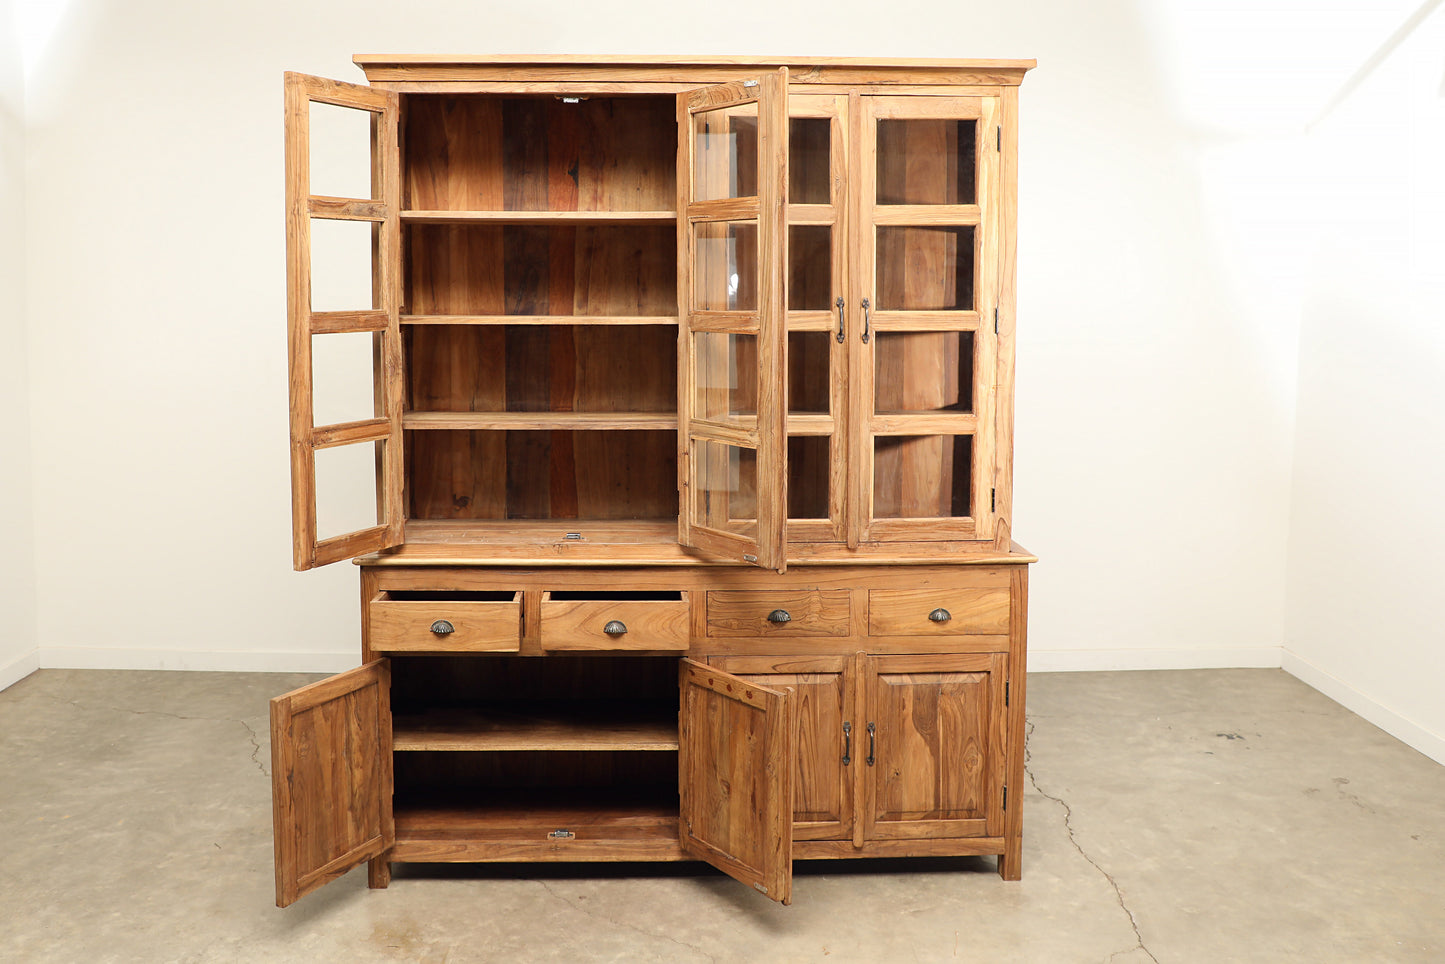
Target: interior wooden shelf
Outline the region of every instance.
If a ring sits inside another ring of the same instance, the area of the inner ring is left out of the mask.
[[[415,714],[398,713],[393,720],[393,748],[397,751],[665,751],[678,749],[676,707],[633,702],[579,701],[568,703],[536,703],[468,709],[433,709]]]
[[[532,225],[651,224],[677,220],[675,211],[593,211],[571,210],[549,211],[501,210],[403,210],[400,215],[402,221],[413,223],[450,224],[470,224],[475,223]]]
[[[675,326],[680,322],[677,315],[559,315],[537,314],[533,315],[511,314],[493,315],[431,314],[427,315],[400,315],[400,323],[406,325],[463,325],[496,326],[537,325],[635,326],[651,325]]]
[[[552,430],[677,430],[677,415],[670,413],[556,412],[406,412],[402,420],[404,429],[421,430],[477,430],[481,431]]]
[[[408,519],[405,530],[407,543],[495,545],[565,545],[577,547],[598,544],[612,548],[620,545],[677,546],[678,520],[675,516],[662,519],[622,520],[557,519],[553,520],[440,520]],[[568,534],[579,535],[579,539],[567,539]]]

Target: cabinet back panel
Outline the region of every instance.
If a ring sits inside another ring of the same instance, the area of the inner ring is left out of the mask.
[[[679,511],[676,482],[676,433],[668,431],[411,431],[405,434],[410,519],[675,519]]]
[[[632,325],[618,326],[500,326],[426,325],[408,329],[409,409],[414,411],[635,412],[674,412],[676,408],[676,328],[671,326]]]
[[[544,659],[506,655],[461,656],[392,656],[392,702],[398,710],[411,706],[432,706],[506,700],[576,700],[671,701],[675,710],[677,699],[677,658],[673,656],[550,656]]]
[[[552,96],[504,97],[484,95],[408,95],[404,107],[404,205],[410,209],[437,210],[597,211],[671,210],[675,206],[676,117],[673,97],[594,97],[569,105]]]
[[[670,223],[655,225],[561,226],[497,225],[410,225],[406,232],[405,313],[427,315],[676,315],[676,230]]]

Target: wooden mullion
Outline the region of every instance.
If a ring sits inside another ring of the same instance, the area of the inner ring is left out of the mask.
[[[387,534],[389,529],[388,525],[379,525],[315,542],[314,565],[321,566],[353,557],[369,551],[373,551],[376,541]]]
[[[920,435],[976,435],[980,422],[979,415],[961,413],[876,413],[869,419],[868,428],[873,436]]]
[[[723,198],[690,201],[685,210],[687,219],[694,222],[708,222],[756,221],[766,208],[757,196],[751,197]]]
[[[383,310],[360,310],[356,311],[341,311],[309,312],[309,330],[312,335],[360,332],[377,332],[386,330],[390,320],[389,313]]]
[[[693,269],[695,257],[695,228],[684,216],[676,218],[678,266],[676,299],[679,315],[677,354],[677,407],[679,428],[677,462],[679,503],[678,526],[678,543],[685,546],[694,546],[692,520],[695,504],[691,488],[692,441],[690,431],[695,375],[695,352],[693,330]],[[694,154],[689,96],[678,95],[676,103],[678,138],[675,184],[676,195],[675,210],[685,212],[691,200]]]
[[[972,448],[971,515],[975,518],[981,537],[992,538],[994,534],[995,505],[989,494],[996,483],[997,338],[992,323],[979,326],[973,339],[974,361],[972,366],[974,411],[978,421]],[[980,228],[975,231],[974,284],[975,309],[980,317],[992,320],[998,313],[998,255],[1000,242],[999,197],[1000,152],[995,138],[975,136],[977,195],[980,211]],[[980,134],[997,126],[1000,121],[997,97],[983,100],[982,116],[977,123]]]
[[[312,217],[336,220],[384,221],[389,215],[387,207],[382,201],[311,195],[307,200],[308,213]]]
[[[286,72],[287,83],[295,86],[305,100],[329,104],[335,106],[380,112],[388,108],[396,96],[393,92],[367,86],[332,80],[294,72]]]
[[[961,311],[911,311],[893,310],[872,313],[872,328],[875,333],[900,332],[964,331],[979,331],[986,326],[982,322],[985,313],[979,310]],[[987,313],[990,321],[987,327],[991,335],[991,311]]]
[[[387,441],[391,432],[391,421],[387,417],[375,418],[315,427],[312,433],[312,448],[317,450],[346,445],[372,442]]]
[[[860,317],[850,328],[848,340],[851,401],[849,466],[854,478],[850,487],[850,511],[846,542],[850,549],[871,538],[873,487],[873,441],[868,429],[874,406],[872,342],[865,344],[861,341],[862,301],[876,302],[876,233],[873,223],[874,198],[876,194],[876,122],[874,118],[875,98],[865,98],[856,93],[850,93],[850,114],[853,137],[852,194],[850,241],[852,288],[848,309]]]
[[[407,223],[448,224],[463,224],[568,225],[610,224],[619,225],[656,224],[676,220],[675,211],[591,211],[501,210],[401,210],[400,221]]]
[[[488,326],[543,325],[616,326],[643,326],[647,325],[672,326],[679,324],[679,317],[675,315],[445,315],[438,314],[418,315],[402,314],[400,318],[401,325],[465,325]]]
[[[799,204],[789,203],[788,208],[788,224],[828,224],[835,223],[838,219],[838,208],[833,204]]]
[[[787,317],[787,331],[825,331],[832,332],[836,331],[838,321],[837,310],[826,311],[820,310],[798,311],[789,311]]]
[[[872,223],[879,226],[930,226],[979,225],[981,221],[980,205],[958,205],[938,204],[900,205],[874,205]],[[984,140],[980,135],[979,142]]]
[[[756,449],[760,447],[756,417],[740,417],[732,424],[700,419],[693,419],[688,423],[687,430],[691,438],[698,440],[709,440],[733,446]]]
[[[676,416],[670,412],[652,413],[604,412],[427,412],[408,411],[402,414],[402,427],[407,430],[469,430],[473,431],[564,430],[595,430],[599,431],[636,430],[677,430],[678,424]]]
[[[692,311],[690,321],[690,327],[693,332],[715,332],[745,334],[757,334],[760,329],[759,313],[755,312],[715,311]]]

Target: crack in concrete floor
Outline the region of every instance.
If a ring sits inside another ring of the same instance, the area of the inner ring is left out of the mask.
[[[226,717],[190,716],[157,710],[139,710],[100,704],[89,704],[76,700],[67,700],[56,697],[40,694],[39,698],[62,705],[67,705],[86,710],[97,710],[141,716],[159,716],[178,720],[231,723],[237,723],[246,730],[248,739],[253,748],[250,758],[261,773],[269,779],[271,773],[260,759],[260,752],[262,748],[257,730],[243,719]]]
[[[1136,916],[1124,900],[1120,886],[1112,875],[1099,864],[1097,860],[1084,850],[1078,840],[1072,824],[1072,807],[1060,797],[1047,793],[1041,789],[1031,766],[1031,753],[1029,746],[1035,726],[1033,720],[1026,720],[1024,756],[1025,772],[1035,792],[1058,805],[1062,809],[1064,818],[1063,823],[1070,842],[1079,855],[1102,875],[1113,890],[1116,902],[1127,916],[1136,940],[1136,945],[1112,953],[1107,960],[1111,962],[1120,956],[1142,950],[1154,964],[1159,964],[1158,960],[1144,942]]]

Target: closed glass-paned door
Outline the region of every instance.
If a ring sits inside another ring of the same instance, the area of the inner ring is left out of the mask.
[[[992,538],[993,420],[996,358],[995,315],[997,299],[999,136],[997,102],[992,98],[898,97],[862,97],[861,193],[859,208],[863,239],[861,358],[857,373],[859,410],[865,418],[857,460],[865,540],[939,540]]]

